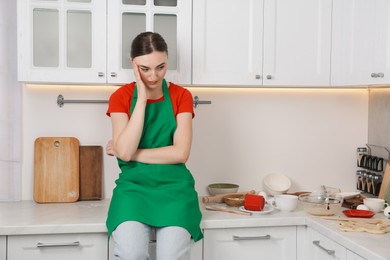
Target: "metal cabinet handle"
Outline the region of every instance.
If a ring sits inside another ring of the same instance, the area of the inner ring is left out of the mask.
[[[373,78],[377,78],[378,76],[378,74],[376,73],[371,73],[371,77]]]
[[[72,246],[76,247],[80,246],[80,242],[78,241],[74,241],[76,242],[64,243],[44,243],[38,242],[36,246],[36,247],[40,248],[47,247],[63,247]]]
[[[262,236],[241,236],[233,235],[233,240],[267,240],[271,239],[271,237],[268,233],[268,235]]]
[[[272,80],[272,75],[267,75],[266,78],[270,80],[271,78]]]
[[[118,75],[114,72],[111,72],[110,76],[111,74],[111,77],[116,77]]]
[[[98,72],[98,77],[104,77],[105,74],[102,72]]]
[[[320,246],[320,241],[318,240],[314,240],[313,243],[315,245],[326,252],[329,255],[335,255],[335,250],[331,250],[326,248],[321,245]]]
[[[256,76],[255,74],[255,79],[261,79],[261,75],[257,74]]]
[[[381,72],[377,74],[378,77],[383,78],[384,77],[384,73]]]

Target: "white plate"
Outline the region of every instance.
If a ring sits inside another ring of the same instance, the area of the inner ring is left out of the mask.
[[[359,192],[361,191],[354,191],[352,192],[343,192],[335,193],[335,195],[343,197],[344,199],[348,199],[353,198],[361,193]]]
[[[253,214],[264,215],[262,214],[267,214],[273,211],[275,209],[270,205],[266,204],[263,210],[261,211],[253,211],[245,209],[244,206],[239,207],[239,210],[244,212],[248,212]]]

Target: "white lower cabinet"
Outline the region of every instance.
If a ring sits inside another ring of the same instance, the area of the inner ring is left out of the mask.
[[[204,230],[204,256],[203,260],[230,260],[245,259],[290,260],[297,259],[297,242],[296,238],[297,234],[295,226],[288,226],[286,227],[272,227],[250,228],[237,228],[215,229],[208,229]]]
[[[307,244],[304,246],[306,255],[304,259],[317,260],[326,260],[330,259],[347,260],[347,249],[341,245],[311,228],[307,228],[306,233],[306,238],[305,242]]]
[[[6,236],[0,236],[0,260],[6,260],[6,254],[7,250],[6,252],[7,247],[6,242]]]
[[[349,250],[347,250],[347,260],[364,260],[366,259]]]
[[[50,260],[54,259],[59,260],[83,260],[87,259],[102,260],[108,260],[108,254],[107,233],[85,233],[83,234],[66,234],[44,235],[16,235],[8,236],[8,255],[7,260],[18,260],[22,259],[37,260]]]

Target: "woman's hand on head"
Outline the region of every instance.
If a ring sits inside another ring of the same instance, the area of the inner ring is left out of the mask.
[[[142,80],[139,67],[134,58],[132,61],[132,64],[136,80],[138,96],[138,100],[142,100],[146,101],[147,99],[147,92],[146,87],[143,81]]]

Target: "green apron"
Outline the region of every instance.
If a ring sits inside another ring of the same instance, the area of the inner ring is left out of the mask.
[[[127,162],[123,161],[118,158],[118,163],[121,170],[119,177],[116,181],[116,186],[114,190],[108,213],[108,217],[106,222],[109,237],[119,224],[125,221],[138,221],[154,227],[177,226],[185,228],[191,235],[195,242],[203,238],[199,225],[202,217],[199,206],[197,193],[194,188],[194,180],[190,172],[186,167],[184,163],[172,164],[149,164],[132,161]],[[139,146],[139,148],[154,148],[173,145],[173,136],[176,129],[176,121],[166,81],[163,79],[163,93],[164,97],[163,101],[147,104],[145,116],[144,126]],[[137,89],[135,86],[130,113],[132,113],[137,99]]]

